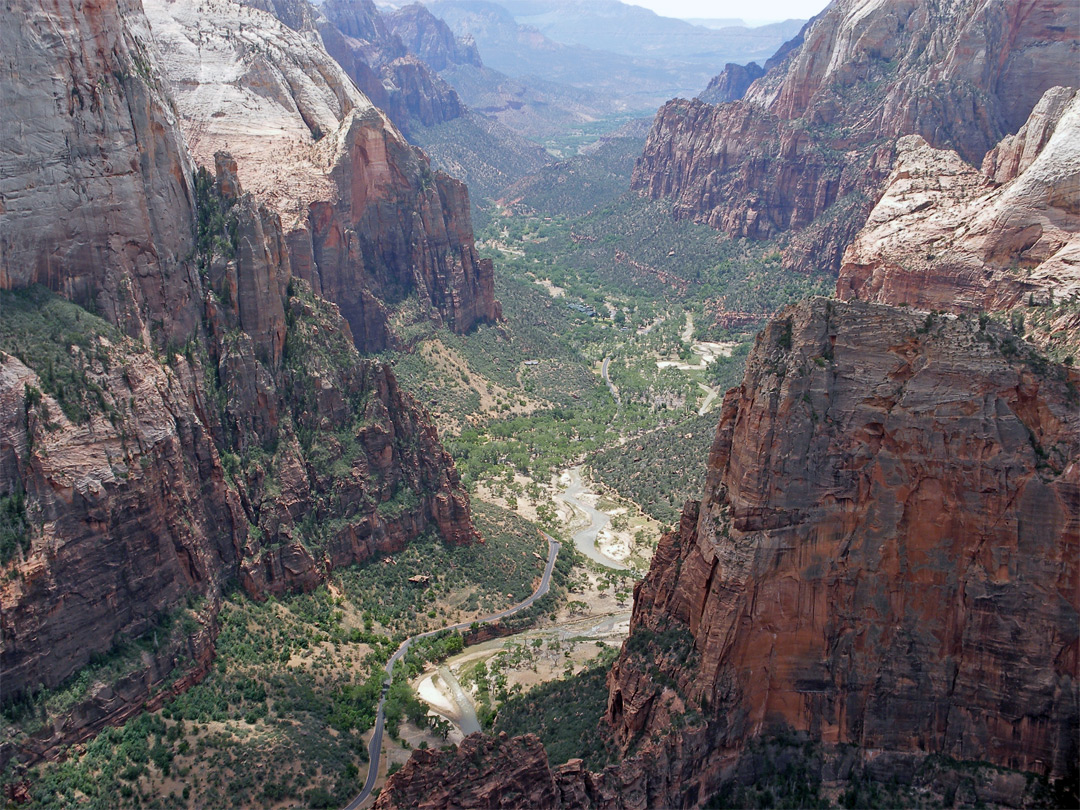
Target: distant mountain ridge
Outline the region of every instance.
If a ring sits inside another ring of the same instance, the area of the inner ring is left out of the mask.
[[[789,239],[784,262],[793,269],[806,269],[811,261],[837,271],[843,251],[865,219],[892,162],[896,139],[909,134],[921,135],[932,147],[953,149],[975,166],[1004,134],[1018,130],[1043,92],[1056,85],[1075,85],[1080,54],[1079,10],[1074,3],[1046,0],[1030,7],[1004,0],[955,2],[948,7],[895,0],[879,4],[849,0],[833,3],[765,64],[766,74],[752,83],[738,102],[719,106],[673,99],[661,109],[634,176],[634,188],[654,198],[667,197],[674,201],[676,215],[706,223],[733,236]]]
[[[743,63],[753,60],[763,61],[771,56],[779,46],[797,33],[806,21],[794,19],[752,28],[738,21],[722,28],[710,28],[672,17],[664,16],[645,8],[613,0],[499,0],[500,4],[509,10],[519,24],[533,27],[556,42],[637,57],[642,56],[679,62],[698,62],[714,68],[722,60]]]
[[[672,96],[693,94],[705,86],[721,65],[733,61],[765,60],[800,28],[801,22],[723,33],[658,16],[646,10],[616,2],[599,4],[550,1],[530,3],[492,2],[485,0],[436,0],[427,4],[434,14],[445,20],[458,36],[472,35],[486,64],[513,78],[534,77],[591,91],[621,110],[643,113],[654,109]],[[627,46],[623,40],[635,31],[650,42],[646,47]]]

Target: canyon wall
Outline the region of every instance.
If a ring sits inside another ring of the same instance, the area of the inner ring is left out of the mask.
[[[153,635],[153,652],[135,657],[115,682],[101,682],[30,738],[0,740],[0,768],[13,756],[32,762],[160,702],[201,678],[211,664],[221,592],[233,580],[255,597],[316,587],[333,568],[397,550],[429,530],[451,543],[474,542],[468,497],[426,411],[399,388],[390,368],[361,354],[396,342],[389,314],[409,297],[419,302],[419,317],[461,332],[498,316],[490,264],[475,256],[465,186],[438,172],[352,84],[315,38],[299,34],[263,9],[226,2],[163,4],[108,1],[87,6],[10,4],[0,11],[5,60],[0,77],[3,204],[0,210],[0,491],[6,523],[0,566],[0,659],[5,703],[63,685],[86,664],[123,651],[131,640]],[[302,21],[305,8],[283,1],[273,11]]]
[[[105,0],[86,5],[59,0],[43,3],[18,1],[0,9],[0,44],[6,57],[0,69],[0,179],[3,225],[0,231],[0,289],[42,284],[122,325],[129,333],[159,342],[192,336],[200,320],[201,295],[187,259],[193,248],[193,198],[186,150],[169,101],[152,71],[154,55],[138,0]],[[161,312],[171,313],[166,323],[154,317]]]
[[[916,785],[922,796],[950,797],[966,779],[969,800],[1000,806],[1027,806],[1038,777],[1066,778],[1078,758],[1080,646],[1080,373],[1052,363],[991,320],[816,298],[786,309],[757,337],[742,384],[727,393],[708,463],[704,497],[686,505],[678,529],[662,537],[647,577],[636,585],[631,633],[609,675],[608,718],[623,759],[593,774],[575,760],[552,769],[535,741],[470,738],[455,752],[418,754],[386,784],[378,806],[453,807],[453,786],[466,781],[479,806],[498,807],[499,796],[544,795],[547,806],[612,810],[702,806],[734,785],[777,786],[777,768],[800,767],[838,793],[854,781]],[[948,773],[951,761],[967,776]]]
[[[636,633],[689,632],[693,644],[689,663],[664,663],[681,701],[700,708],[708,727],[712,759],[734,754],[755,736],[789,728],[826,744],[854,744],[864,751],[938,754],[1061,776],[1075,761],[1080,698],[1077,692],[1080,522],[1080,414],[1076,371],[1052,365],[993,325],[867,304],[815,299],[788,309],[759,336],[742,385],[727,394],[710,458],[703,501],[688,506],[679,531],[665,536],[647,578],[636,588],[631,640],[610,674],[609,717],[623,745],[669,727],[670,700],[632,644]]]
[[[426,316],[460,333],[498,317],[491,263],[476,256],[466,187],[432,168],[424,154],[408,144],[392,122],[359,91],[335,60],[321,47],[311,26],[295,31],[263,9],[221,0],[197,8],[189,3],[146,0],[146,10],[183,130],[199,165],[211,166],[215,152],[227,150],[236,161],[238,179],[253,197],[281,216],[293,273],[309,282],[316,293],[339,305],[362,351],[381,351],[394,343],[388,318],[408,296],[417,296]],[[407,75],[414,67],[407,59],[397,66]]]
[[[1071,4],[1054,0],[1023,4],[1009,0],[958,0],[941,4],[927,0],[840,0],[812,20],[789,49],[784,49],[738,102],[717,105],[675,99],[660,110],[634,174],[633,188],[651,197],[672,199],[676,216],[706,223],[731,235],[761,239],[790,234],[784,260],[789,268],[839,267],[843,251],[864,221],[891,166],[896,138],[917,134],[933,147],[955,149],[963,159],[976,165],[1003,136],[1020,128],[1040,96],[1051,87],[1075,85],[1080,39],[1080,12]]]

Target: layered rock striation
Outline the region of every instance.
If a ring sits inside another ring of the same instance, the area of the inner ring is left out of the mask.
[[[123,672],[111,683],[100,682],[30,738],[0,740],[0,768],[13,756],[33,761],[162,701],[201,678],[212,662],[217,612],[225,582],[238,581],[253,596],[315,587],[333,568],[397,550],[426,531],[458,544],[475,541],[466,493],[427,413],[399,387],[390,368],[359,353],[392,344],[388,312],[410,297],[420,302],[421,315],[460,331],[496,316],[490,264],[475,257],[465,186],[438,172],[351,83],[314,37],[299,34],[263,9],[222,2],[157,4],[104,2],[92,6],[10,4],[1,12],[5,58],[0,89],[8,113],[0,120],[3,203],[0,209],[0,490],[5,522],[0,558],[0,664],[5,704],[61,685],[94,657],[114,656]],[[273,11],[302,25],[306,7],[281,0]],[[150,635],[154,649],[127,653],[132,639]]]
[[[1006,134],[1020,129],[1038,98],[1050,87],[1074,85],[1080,28],[1076,6],[1054,0],[1031,5],[1002,0],[966,0],[945,5],[909,0],[840,0],[810,22],[791,47],[783,50],[739,101],[717,106],[674,99],[660,110],[633,179],[633,187],[647,196],[672,199],[676,216],[695,219],[738,237],[768,238],[797,230],[785,256],[789,267],[828,266],[837,270],[844,249],[862,224],[889,169],[894,141],[903,135],[918,135],[935,148],[952,148],[966,161],[976,164]]]
[[[609,717],[624,747],[667,727],[674,705],[649,671],[650,661],[633,653],[633,636],[689,633],[693,652],[684,663],[662,663],[680,700],[700,709],[708,729],[709,753],[694,767],[705,790],[718,762],[733,758],[756,736],[788,729],[825,744],[856,744],[859,750],[985,760],[1003,767],[1063,775],[1077,758],[1078,546],[1080,542],[1080,426],[1075,371],[1051,365],[1003,331],[964,320],[873,305],[813,300],[789,309],[759,336],[741,386],[727,393],[701,503],[688,505],[679,531],[664,537],[647,578],[636,588],[631,640],[610,675]]]
[[[363,351],[380,351],[392,344],[388,315],[407,297],[416,296],[431,318],[460,333],[498,317],[490,262],[478,258],[473,241],[467,190],[464,185],[432,169],[423,153],[408,144],[392,122],[359,91],[329,54],[310,39],[314,32],[295,31],[266,11],[224,0],[196,9],[192,4],[148,1],[146,8],[185,133],[198,163],[213,166],[213,154],[227,148],[236,162],[238,179],[255,198],[281,216],[292,273],[308,281],[316,293],[338,304]],[[261,126],[249,126],[253,116]]]
[[[1009,309],[1022,305],[1046,306],[1080,297],[1080,103],[1075,88],[1052,88],[1046,92],[1016,135],[1009,136],[987,154],[979,171],[961,160],[955,152],[931,148],[920,136],[907,136],[898,142],[896,162],[883,195],[845,254],[836,291],[840,297],[958,312]]]

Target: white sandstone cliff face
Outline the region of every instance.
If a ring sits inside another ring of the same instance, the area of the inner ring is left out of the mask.
[[[186,260],[193,250],[193,211],[189,161],[169,101],[162,91],[139,0],[95,0],[78,4],[70,0],[14,0],[0,9],[0,118],[0,284],[4,289],[42,283],[145,338],[161,329],[160,339],[186,339],[197,325],[202,301]],[[171,312],[168,323],[154,323],[153,313]]]
[[[1007,309],[1024,304],[1048,305],[1080,297],[1080,98],[1072,88],[1051,88],[1044,95],[1023,127],[988,153],[981,172],[960,159],[954,152],[933,149],[917,135],[900,139],[898,157],[884,193],[862,230],[845,253],[838,286],[839,297],[954,311]]]
[[[466,188],[455,180],[432,170],[425,155],[410,145],[382,110],[377,109],[328,53],[315,29],[292,30],[269,12],[230,0],[147,0],[146,12],[187,140],[198,164],[211,166],[218,150],[231,153],[239,182],[257,201],[280,215],[291,273],[309,282],[317,294],[339,305],[362,351],[380,351],[393,343],[388,313],[406,295],[417,294],[430,317],[459,332],[498,317],[490,262],[482,262],[475,253]]]
[[[393,128],[323,49],[318,33],[293,31],[268,12],[226,0],[211,0],[198,4],[183,0],[146,0],[145,9],[191,152],[199,165],[214,166],[214,153],[227,150],[236,159],[241,186],[282,215],[287,229],[306,214],[310,202],[336,199],[337,190],[327,173],[337,157],[334,138],[322,143],[323,136],[336,132],[351,112],[377,117],[384,128]]]

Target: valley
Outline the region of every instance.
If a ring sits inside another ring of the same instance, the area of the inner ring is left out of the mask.
[[[1080,12],[1062,0],[835,0],[808,21],[697,26],[610,0],[440,0],[423,5],[365,0],[106,0],[92,6],[13,0],[0,11],[0,171],[0,801],[12,808],[476,808],[1065,807],[1080,801],[1080,371],[1080,95]]]

